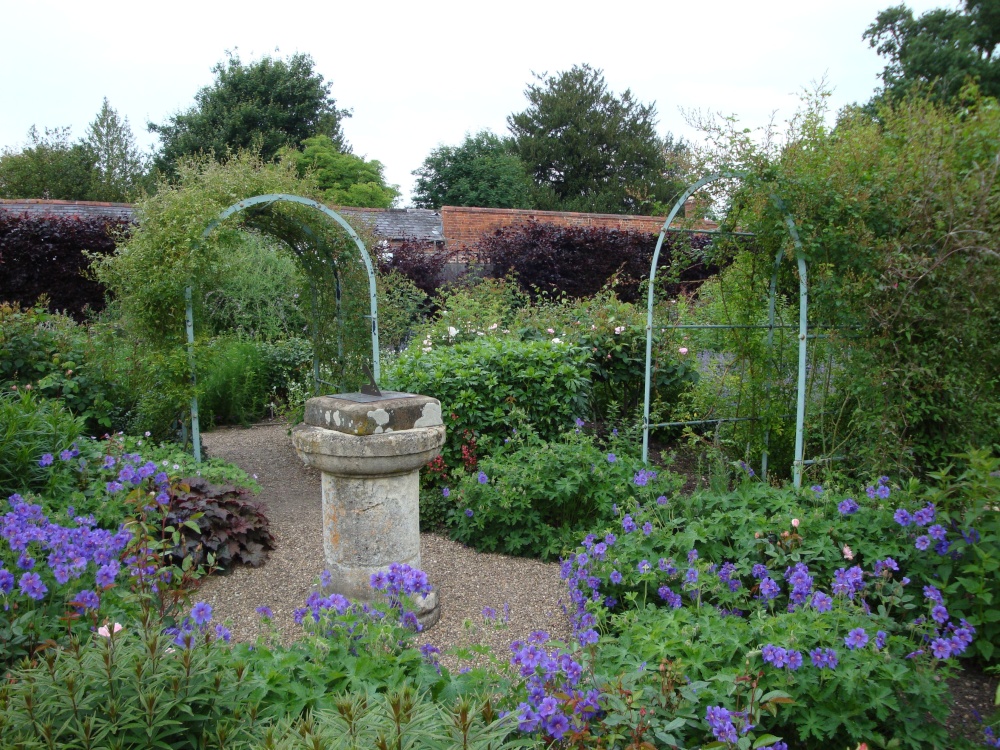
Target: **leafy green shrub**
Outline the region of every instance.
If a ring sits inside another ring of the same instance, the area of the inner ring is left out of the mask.
[[[519,291],[514,283],[507,279],[491,279],[474,276],[466,276],[458,283],[441,288],[435,299],[438,310],[435,318],[421,328],[410,347],[411,351],[436,346],[444,346],[478,340],[483,337],[500,337],[509,334],[516,311],[528,302],[528,298]]]
[[[205,289],[201,310],[204,327],[214,335],[233,334],[258,341],[276,342],[291,336],[301,336],[308,328],[308,284],[292,250],[271,236],[243,231],[226,254],[221,257],[218,282],[214,289]]]
[[[89,429],[95,432],[112,426],[113,405],[109,399],[112,387],[99,369],[91,364],[88,354],[92,346],[88,331],[65,315],[47,312],[41,305],[24,311],[5,304],[0,306],[0,390],[8,390],[13,386],[23,387],[30,386],[37,394],[47,398],[62,400],[67,408],[85,420]]]
[[[64,492],[76,483],[68,461],[55,461],[53,470],[39,463],[45,453],[55,457],[64,451],[71,452],[84,428],[83,419],[74,416],[58,401],[37,397],[29,390],[0,392],[0,499],[17,492],[34,492],[57,493]]]
[[[550,340],[555,337],[590,351],[593,411],[597,419],[607,419],[621,413],[631,415],[641,408],[644,396],[646,329],[646,312],[637,305],[619,300],[609,288],[591,297],[578,300],[541,298],[517,311],[513,326],[519,337],[526,340]],[[654,402],[673,403],[683,391],[699,378],[692,358],[679,352],[679,338],[676,333],[657,328],[653,332],[653,367],[651,383],[651,396]]]
[[[532,556],[550,560],[573,548],[584,532],[596,523],[611,521],[614,508],[632,493],[642,502],[652,502],[657,496],[674,490],[678,485],[676,478],[665,472],[649,471],[637,460],[620,452],[612,453],[578,429],[549,441],[542,440],[529,429],[519,428],[506,445],[490,456],[479,461],[477,471],[464,473],[449,493],[447,519],[454,539],[480,550]]]
[[[595,656],[594,667],[610,686],[621,680],[621,667],[637,671],[633,695],[644,696],[638,704],[659,715],[667,705],[701,718],[709,707],[708,728],[690,722],[673,725],[675,744],[689,744],[711,732],[723,740],[716,707],[748,715],[729,714],[728,721],[756,725],[757,742],[767,742],[760,733],[784,736],[791,746],[841,746],[874,739],[883,744],[896,739],[905,747],[943,746],[948,677],[956,656],[970,649],[977,630],[959,614],[962,607],[926,583],[927,555],[905,530],[886,478],[879,479],[858,500],[816,487],[801,493],[746,482],[735,494],[704,493],[689,499],[668,497],[620,508],[618,523],[594,531],[563,565],[563,576],[570,581],[576,631],[582,642],[596,642],[598,625],[608,632]],[[679,688],[686,678],[701,684],[694,699]],[[917,522],[921,527],[934,524],[934,513],[925,507]],[[639,664],[660,665],[644,675]]]
[[[226,571],[239,563],[257,567],[265,563],[268,551],[274,549],[275,540],[269,529],[270,523],[261,506],[249,498],[250,491],[232,486],[216,486],[202,479],[189,478],[171,484],[169,499],[163,510],[165,522],[179,530],[179,542],[170,553],[179,561],[187,557],[196,565],[214,564]]]
[[[824,615],[805,608],[794,613],[761,614],[757,608],[749,618],[728,615],[711,606],[632,610],[613,618],[616,634],[603,640],[593,667],[600,674],[609,676],[632,672],[638,677],[632,693],[639,696],[629,708],[658,713],[664,708],[658,702],[665,672],[673,672],[674,683],[665,697],[675,704],[665,718],[674,720],[681,715],[704,720],[708,707],[722,706],[733,712],[749,712],[744,724],[755,724],[756,741],[771,744],[781,736],[790,747],[855,747],[861,741],[895,742],[905,748],[946,747],[948,737],[944,724],[950,706],[946,678],[954,674],[953,667],[925,656],[906,658],[919,644],[919,633],[892,632],[893,620],[876,613],[868,617],[857,607],[839,606]],[[711,727],[695,722],[675,726],[672,742],[683,745],[711,739]],[[763,658],[768,644],[793,652],[793,668],[770,664]],[[825,658],[831,648],[838,655],[835,668],[816,668],[809,653],[820,650]],[[856,649],[845,648],[845,635],[857,629],[866,633],[867,645]],[[687,679],[699,686],[696,694],[683,695],[680,689]],[[889,633],[886,645],[875,648],[878,632]]]
[[[509,433],[512,424],[510,413],[515,407],[523,411],[525,420],[544,438],[554,437],[571,424],[573,419],[586,413],[589,387],[586,352],[576,347],[551,342],[523,342],[486,338],[476,341],[424,351],[409,349],[387,376],[394,389],[431,396],[440,400],[448,436],[442,455],[448,470],[476,460],[475,450],[481,455],[494,450]]]
[[[912,484],[902,504],[913,518],[922,506],[937,508],[939,529],[908,524],[914,545],[933,547],[935,554],[923,556],[932,579],[948,598],[951,611],[974,626],[979,634],[971,649],[972,654],[994,662],[1000,653],[1000,515],[997,511],[1000,500],[1000,457],[986,450],[972,450],[955,457],[966,466],[956,477],[950,465],[940,472],[931,472],[928,485]]]
[[[377,278],[379,339],[381,346],[392,351],[400,351],[405,347],[426,312],[428,301],[426,294],[409,278],[398,271],[380,272]]]
[[[764,263],[789,249],[785,210],[795,217],[808,263],[810,323],[857,327],[847,347],[842,347],[832,388],[838,399],[823,410],[831,413],[809,428],[817,443],[835,455],[850,455],[861,472],[885,470],[921,475],[971,445],[982,447],[1000,442],[1000,344],[997,300],[1000,296],[1000,257],[989,248],[997,247],[1000,210],[999,171],[991,156],[1000,130],[1000,106],[970,85],[963,91],[961,108],[914,96],[882,104],[876,115],[858,108],[845,110],[832,128],[824,90],[815,92],[792,122],[785,141],[761,148],[749,141],[741,125],[722,122],[711,138],[720,146],[714,166],[745,169],[751,176],[730,203],[747,209],[732,220],[756,234],[756,253]],[[799,289],[793,263],[785,263],[778,280],[778,293],[794,305]],[[763,308],[760,298],[735,300],[740,313]],[[769,196],[780,196],[780,208]]]
[[[261,357],[265,382],[273,404],[287,406],[295,397],[295,392],[299,384],[307,382],[312,385],[312,344],[307,338],[291,337],[273,342],[258,342],[257,347]]]

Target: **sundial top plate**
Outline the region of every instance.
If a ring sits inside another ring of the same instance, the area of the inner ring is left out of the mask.
[[[380,396],[357,392],[358,393],[336,394],[328,394],[327,397],[339,399],[359,403],[370,403],[380,401],[393,399],[412,398],[416,396],[416,394],[383,390]]]

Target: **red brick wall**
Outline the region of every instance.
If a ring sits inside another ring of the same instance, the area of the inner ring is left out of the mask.
[[[483,235],[502,227],[534,221],[565,226],[578,226],[612,228],[623,230],[640,231],[656,234],[661,230],[665,217],[659,217],[508,209],[443,206],[440,210],[444,235],[449,249],[465,250],[474,246]],[[711,221],[694,221],[690,228],[712,229],[718,226]],[[679,220],[675,220],[675,227],[680,225]]]

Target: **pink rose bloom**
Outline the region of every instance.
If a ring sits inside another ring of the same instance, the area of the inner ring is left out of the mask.
[[[791,526],[792,524],[793,528],[798,528],[800,524],[800,523],[799,519],[795,518],[794,517],[791,521]]]

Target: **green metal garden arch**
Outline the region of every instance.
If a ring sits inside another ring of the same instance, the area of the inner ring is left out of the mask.
[[[343,228],[359,250],[367,272],[369,289],[371,331],[373,373],[376,383],[380,378],[380,355],[378,331],[376,280],[373,262],[364,243],[350,224],[337,212],[314,200],[300,196],[287,194],[265,194],[241,200],[225,209],[206,226],[199,239],[204,240],[226,219],[255,206],[268,206],[280,202],[299,204],[317,210]],[[194,346],[193,284],[189,283],[185,289],[187,346],[192,385],[196,385]],[[199,422],[197,392],[191,398],[191,424],[194,459],[201,462],[200,427]],[[318,355],[314,352],[314,379],[319,383],[319,370]],[[299,224],[299,228],[307,235],[314,236],[307,226]],[[339,307],[340,289],[338,276],[336,293]]]
[[[650,424],[654,283],[661,249],[667,232],[690,232],[702,234],[725,234],[743,236],[754,236],[745,232],[724,232],[720,230],[694,230],[672,229],[671,225],[688,198],[703,187],[722,178],[742,179],[747,176],[745,172],[723,171],[705,176],[688,187],[677,200],[662,226],[652,259],[649,280],[647,313],[642,456],[643,463],[648,463],[649,430],[656,427],[714,424],[729,422],[755,420],[759,417],[742,417],[696,420]],[[786,226],[795,248],[799,279],[798,368],[795,421],[796,429],[793,470],[793,481],[796,488],[801,487],[803,470],[806,465],[817,462],[804,460],[804,437],[808,328],[808,295],[807,272],[804,250],[794,218],[785,208],[780,198],[773,191],[769,197],[783,214]],[[770,283],[767,325],[664,325],[663,328],[767,329],[767,350],[773,347],[773,336],[775,328],[792,328],[796,326],[775,325],[777,278],[784,252],[780,248],[775,259]],[[767,450],[769,433],[765,432],[765,445],[761,460],[761,475],[766,478],[768,457]]]

